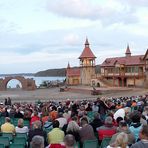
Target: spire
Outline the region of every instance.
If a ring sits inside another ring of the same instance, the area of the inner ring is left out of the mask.
[[[70,63],[68,61],[67,69],[71,68],[70,67]]]
[[[131,56],[131,52],[129,46],[129,45],[128,43],[125,55],[126,57],[130,57]]]
[[[86,36],[85,47],[89,47],[89,45],[88,38]]]
[[[87,38],[86,36],[85,47],[79,58],[80,59],[88,58],[95,59],[96,58],[92,51],[91,50],[89,46],[89,43]]]

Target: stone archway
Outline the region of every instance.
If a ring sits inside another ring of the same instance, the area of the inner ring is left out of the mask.
[[[22,90],[22,84],[19,80],[15,79],[11,79],[10,82],[9,80],[6,86],[6,89],[9,90]]]
[[[5,77],[4,79],[0,79],[0,91],[2,91],[7,90],[7,86],[8,82],[12,80],[12,79],[16,79],[16,80],[20,81],[20,82],[22,86],[22,90],[35,90],[36,88],[35,81],[33,79],[25,78],[21,76],[15,76],[13,77]]]
[[[100,83],[98,81],[97,83],[97,87],[101,87]]]

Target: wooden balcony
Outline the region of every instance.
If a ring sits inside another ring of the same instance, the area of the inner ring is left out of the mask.
[[[102,76],[107,77],[135,77],[133,76],[139,77],[143,77],[145,75],[144,72],[134,73],[127,73],[122,72],[118,73],[104,73],[106,74],[101,73]]]

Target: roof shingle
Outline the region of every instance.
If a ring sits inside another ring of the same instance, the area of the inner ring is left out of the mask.
[[[115,66],[116,62],[119,64],[122,64],[126,66],[139,65],[144,64],[143,57],[145,55],[136,55],[138,56],[123,57],[108,58],[100,65],[103,67],[108,67]]]

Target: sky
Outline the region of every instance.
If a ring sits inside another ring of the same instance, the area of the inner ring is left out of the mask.
[[[54,68],[66,68],[69,61],[71,66],[79,66],[79,57],[84,48],[84,44],[87,36],[91,49],[97,58],[96,60],[96,64],[100,64],[108,57],[124,56],[127,44],[129,44],[132,54],[133,55],[144,55],[148,47],[148,0],[0,0],[0,74],[17,73],[31,73]]]

